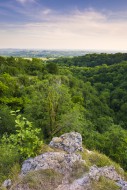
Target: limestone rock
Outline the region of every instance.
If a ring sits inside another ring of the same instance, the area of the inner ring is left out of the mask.
[[[82,150],[82,138],[80,134],[76,132],[70,132],[72,133],[68,133],[61,135],[63,136],[53,138],[49,145],[56,148],[60,150],[61,151],[53,152],[48,152],[38,156],[34,158],[30,158],[25,161],[24,162],[22,166],[21,173],[21,177],[27,174],[28,172],[33,171],[49,169],[52,169],[59,173],[63,174],[62,183],[56,188],[52,190],[93,190],[92,183],[93,181],[98,182],[100,178],[100,177],[104,177],[115,182],[121,189],[122,190],[127,190],[127,182],[118,174],[113,166],[98,167],[94,165],[88,169],[90,170],[86,172],[83,171],[82,176],[75,179],[70,184],[69,178],[71,175],[71,171],[73,175],[73,167],[76,162],[80,168],[80,164],[84,164],[85,162],[82,158],[80,154],[76,154],[76,151],[81,150]],[[24,190],[24,188],[16,189],[16,188],[13,190]],[[92,154],[92,152],[88,151],[87,154]],[[8,184],[6,179],[5,185]],[[30,189],[25,189],[28,190],[32,190]]]
[[[96,166],[92,166],[87,174],[86,174],[81,178],[77,179],[71,184],[65,184],[61,185],[57,188],[54,190],[65,190],[63,189],[70,190],[92,190],[91,183],[93,181],[98,181],[102,176],[112,180],[115,181],[121,180],[121,178],[117,173],[115,170],[115,168],[111,166],[107,167],[108,166],[99,168]],[[122,185],[120,186],[124,188],[122,190],[126,190],[125,186],[125,182],[123,181],[121,181]],[[124,184],[124,187],[123,186]]]
[[[90,178],[87,176],[84,177],[74,181],[72,184],[63,184],[59,186],[54,190],[93,190],[91,189]]]
[[[8,188],[9,187],[12,185],[11,179],[8,179],[4,181],[2,185],[2,187]]]
[[[26,174],[30,171],[37,170],[43,169],[41,170],[50,169],[54,169],[54,170],[66,175],[67,171],[70,171],[74,163],[78,161],[79,162],[85,162],[82,159],[81,155],[77,154],[67,154],[63,152],[48,152],[34,158],[26,159],[28,160],[24,161],[23,166],[22,164],[21,174],[25,175]]]
[[[80,133],[74,132],[70,132],[72,133],[66,133],[62,135],[59,137],[57,137],[53,138],[49,145],[49,146],[63,150],[69,153],[73,153],[79,150],[80,151],[82,151],[82,137]]]
[[[120,188],[121,186],[122,190],[127,190],[127,182],[121,179],[122,180],[117,181],[116,185],[117,184]]]
[[[101,176],[102,176],[114,181],[118,181],[121,180],[121,176],[116,173],[118,172],[116,172],[114,167],[112,166],[107,167],[107,166],[99,168],[96,166],[92,166],[90,169],[89,173],[89,177],[94,180],[97,181],[98,181]]]

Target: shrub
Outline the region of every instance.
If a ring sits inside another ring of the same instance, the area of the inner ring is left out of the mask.
[[[16,148],[20,154],[22,160],[28,157],[35,156],[42,145],[42,141],[40,140],[38,136],[40,132],[40,129],[35,128],[35,130],[33,127],[31,122],[30,122],[25,118],[20,115],[17,115],[15,122],[16,123],[15,128],[16,126],[16,132],[15,134],[11,134],[9,137],[5,135],[4,135],[2,139],[2,143],[9,146],[11,148],[9,149],[14,149],[16,146]]]

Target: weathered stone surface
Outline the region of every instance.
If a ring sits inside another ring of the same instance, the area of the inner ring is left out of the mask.
[[[73,153],[79,150],[80,151],[82,151],[82,135],[81,137],[80,133],[74,132],[70,132],[72,133],[66,133],[62,135],[59,137],[57,137],[53,138],[49,145],[49,146],[57,148],[65,151],[69,153]]]
[[[122,189],[120,190],[127,190],[127,182],[118,174],[113,166],[98,167],[94,165],[90,167],[88,172],[84,172],[83,176],[75,180],[71,183],[70,184],[69,178],[71,175],[71,171],[73,174],[73,167],[75,162],[79,163],[79,167],[80,167],[80,163],[85,163],[80,154],[76,154],[75,152],[79,150],[82,150],[82,138],[80,134],[75,132],[70,132],[72,133],[67,133],[59,137],[54,137],[50,143],[50,146],[53,147],[60,149],[62,151],[56,152],[48,152],[38,156],[34,158],[30,158],[25,161],[22,166],[21,175],[25,175],[30,171],[35,171],[39,170],[52,169],[59,172],[63,174],[62,184],[61,184],[54,190],[92,190],[92,189],[91,185],[93,181],[99,182],[100,177],[104,177],[113,181]],[[12,190],[30,190],[28,187],[25,189],[25,185],[22,189],[20,185],[19,184],[19,188],[16,188]],[[92,154],[92,152],[87,150],[88,154]],[[94,186],[93,189],[94,190]]]
[[[61,185],[57,188],[54,190],[65,190],[63,189],[70,190],[92,190],[91,183],[93,181],[98,181],[101,176],[102,178],[102,176],[112,180],[115,181],[121,180],[121,178],[117,173],[114,168],[115,167],[109,166],[111,167],[104,167],[98,168],[97,166],[93,166],[89,169],[91,170],[81,178],[77,179],[71,184],[65,184]],[[127,189],[123,189],[121,190],[125,190]],[[120,187],[123,187],[123,183],[122,186]]]
[[[8,179],[4,181],[2,185],[3,187],[7,188],[11,186],[12,184],[11,180],[9,179]]]
[[[127,190],[127,187],[125,186],[123,186],[121,190]]]
[[[120,188],[121,187],[122,190],[127,190],[127,182],[121,179],[122,180],[117,181],[116,185],[117,184]]]
[[[61,173],[65,174],[68,172],[66,171],[71,171],[71,167],[72,167],[74,163],[78,161],[79,162],[86,162],[84,161],[83,161],[81,155],[77,154],[67,154],[63,152],[48,152],[33,158],[31,158],[25,161],[22,166],[21,174],[26,174],[30,171],[43,169],[53,169]]]
[[[118,181],[121,180],[121,176],[116,173],[118,172],[116,172],[114,167],[112,166],[107,167],[107,166],[99,168],[96,166],[92,166],[90,169],[89,173],[89,177],[94,180],[97,181],[98,181],[101,176],[105,177],[114,181]]]
[[[92,189],[89,177],[87,175],[86,177],[76,180],[71,184],[63,184],[59,186],[57,186],[59,187],[54,190],[58,190],[92,190]]]

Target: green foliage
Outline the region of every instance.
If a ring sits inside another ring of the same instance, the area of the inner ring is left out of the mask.
[[[59,76],[57,77],[51,77],[49,81],[45,80],[37,85],[36,87],[35,85],[36,91],[37,92],[32,92],[31,95],[31,101],[26,105],[25,109],[25,113],[27,118],[33,118],[33,121],[36,127],[39,128],[39,126],[42,130],[45,138],[50,138],[58,133],[62,133],[66,131],[78,129],[76,129],[78,124],[79,126],[78,130],[81,129],[81,121],[83,116],[82,115],[83,110],[82,106],[73,103],[71,98],[71,94],[69,92],[69,88],[63,84],[62,85],[61,77]]]
[[[112,126],[112,128],[104,134],[105,140],[105,145],[103,142],[104,152],[105,154],[109,155],[112,159],[121,164],[124,168],[125,169],[127,170],[127,153],[126,155],[127,149],[127,131],[126,131],[120,127],[116,126]]]
[[[122,165],[126,170],[127,160],[126,152],[127,142],[127,116],[127,63],[127,53],[108,54],[102,53],[104,54],[89,54],[79,57],[54,59],[45,61],[36,58],[28,59],[9,57],[0,57],[0,137],[5,136],[5,132],[9,137],[7,141],[11,145],[15,144],[22,157],[26,157],[34,151],[36,152],[37,141],[40,141],[39,138],[44,138],[47,142],[54,136],[59,135],[65,132],[73,131],[77,131],[81,133],[83,137],[83,143],[90,149],[96,149],[104,153]],[[21,109],[21,115],[16,119],[18,123],[14,127],[14,117],[9,114],[10,110],[17,110]],[[28,118],[29,122],[23,117]],[[32,144],[34,144],[33,149]]]
[[[52,74],[57,74],[58,72],[58,66],[54,63],[48,63],[46,66],[47,71]]]
[[[91,54],[87,54],[83,56],[76,57],[70,58],[66,57],[68,58],[60,58],[52,60],[52,63],[53,62],[57,64],[69,66],[78,66],[83,67],[81,66],[90,67],[100,66],[102,65],[106,66],[106,64],[109,65],[111,65],[122,62],[122,61],[126,61],[127,59],[127,53],[123,53],[109,54],[104,53],[98,54],[95,53]],[[50,64],[51,60],[49,60],[49,62]]]
[[[7,92],[8,88],[6,85],[4,85],[0,80],[0,93],[1,97],[3,94]]]
[[[10,173],[12,166],[13,168],[15,164],[19,162],[19,153],[17,151],[16,147],[14,147],[10,149],[10,146],[4,144],[0,144],[0,184],[6,179],[9,177],[10,177]]]
[[[1,136],[5,133],[9,134],[14,133],[15,133],[15,129],[14,124],[15,126],[15,120],[14,116],[10,115],[10,111],[11,111],[9,107],[5,105],[0,105],[0,136]]]
[[[15,134],[11,134],[9,137],[4,135],[2,139],[2,143],[7,145],[10,146],[10,149],[14,149],[15,146],[16,148],[20,154],[21,158],[26,158],[31,156],[35,156],[39,148],[41,147],[42,143],[38,137],[40,130],[38,129],[34,129],[31,122],[30,122],[25,118],[20,115],[17,115],[16,117],[15,124],[16,122],[15,128],[16,126],[16,132]],[[15,112],[11,112],[14,113],[15,115]]]

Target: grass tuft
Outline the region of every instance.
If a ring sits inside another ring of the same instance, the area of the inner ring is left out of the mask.
[[[100,153],[96,151],[92,151],[88,152],[87,150],[83,150],[85,151],[81,153],[82,157],[86,162],[89,167],[95,165],[99,167],[110,166],[111,166],[111,165],[115,167],[117,173],[121,175],[123,177],[124,177],[124,173],[125,175],[124,170],[120,167],[121,166],[110,159],[110,158],[105,155]]]
[[[115,184],[116,183],[106,178],[103,177],[102,176],[98,182],[93,181],[92,184],[92,189],[95,190],[120,190],[120,187],[119,187]]]
[[[89,167],[84,163],[82,163],[77,161],[73,164],[72,169],[69,180],[70,184],[71,183],[76,179],[81,178],[85,173],[89,171]]]
[[[62,183],[63,175],[53,170],[49,169],[46,170],[32,171],[27,174],[27,175],[22,178],[20,182],[17,183],[19,184],[15,184],[10,190],[18,190],[19,186],[21,188],[19,189],[34,190],[54,190],[58,185]]]

